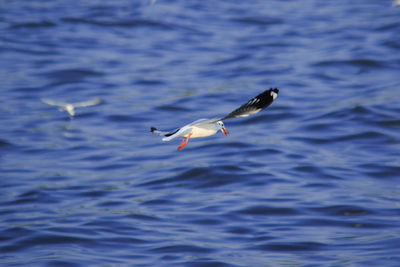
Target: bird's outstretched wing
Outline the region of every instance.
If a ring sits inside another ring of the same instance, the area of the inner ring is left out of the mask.
[[[264,109],[270,105],[275,99],[278,95],[279,91],[277,88],[270,88],[272,89],[267,90],[253,98],[226,116],[225,117],[218,119],[220,120],[224,120],[239,117],[245,117],[258,112]]]
[[[43,99],[42,97],[41,101],[46,104],[53,106],[63,107],[67,105],[67,103],[56,102],[48,99]]]
[[[101,103],[102,101],[102,99],[101,98],[98,98],[94,99],[87,101],[76,103],[72,104],[76,107],[84,107],[96,105]]]

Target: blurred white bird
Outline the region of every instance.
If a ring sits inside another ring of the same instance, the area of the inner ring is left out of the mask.
[[[396,0],[391,4],[394,6],[400,6],[400,0]]]
[[[101,98],[97,98],[88,101],[75,103],[67,103],[57,102],[47,99],[41,99],[42,102],[49,105],[54,106],[58,106],[60,111],[67,111],[72,119],[75,114],[75,108],[80,107],[86,107],[96,105],[101,103],[102,101],[102,99]]]

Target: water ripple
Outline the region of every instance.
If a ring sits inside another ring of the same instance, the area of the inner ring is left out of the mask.
[[[297,213],[296,209],[277,207],[255,206],[253,206],[240,211],[238,211],[238,213],[248,215],[268,215],[266,216],[275,215],[293,215],[297,214]]]
[[[398,266],[399,228],[399,130],[400,126],[399,89],[399,10],[382,1],[275,1],[139,1],[118,0],[109,3],[96,1],[78,1],[73,4],[61,1],[7,1],[7,5],[0,5],[0,59],[4,67],[0,69],[1,90],[0,101],[0,186],[0,261],[2,266],[297,266]],[[184,149],[177,151],[180,140],[165,142],[148,131],[151,126],[172,129],[203,117],[223,116],[269,87],[279,87],[280,95],[270,107],[254,115],[225,121],[230,135],[219,134],[205,139],[191,139]],[[42,103],[41,97],[63,102],[87,100],[96,97],[104,99],[104,104],[79,111],[73,119]]]
[[[171,26],[161,22],[141,19],[123,20],[114,20],[116,21],[108,20],[93,19],[68,17],[63,19],[65,22],[74,23],[90,24],[102,27],[127,27],[131,28],[138,27],[148,27],[153,29],[157,28],[161,30],[171,30],[172,28]]]

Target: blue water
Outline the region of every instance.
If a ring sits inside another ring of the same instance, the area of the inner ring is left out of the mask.
[[[383,0],[329,1],[307,0],[201,1],[166,0],[66,1],[0,1],[0,266],[400,266],[400,9]],[[149,131],[151,126],[169,130],[198,119],[225,115],[254,96],[271,87],[279,87],[280,95],[272,105],[258,114],[224,122],[231,135],[226,137],[220,133],[208,138],[191,140],[181,152],[176,150],[181,140],[163,142]],[[78,102],[100,97],[105,101],[101,105],[78,109],[74,118],[41,102],[41,98],[67,102]]]

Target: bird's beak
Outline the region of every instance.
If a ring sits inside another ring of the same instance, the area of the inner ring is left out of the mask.
[[[223,134],[227,136],[229,132],[224,128],[221,129],[221,130]]]

